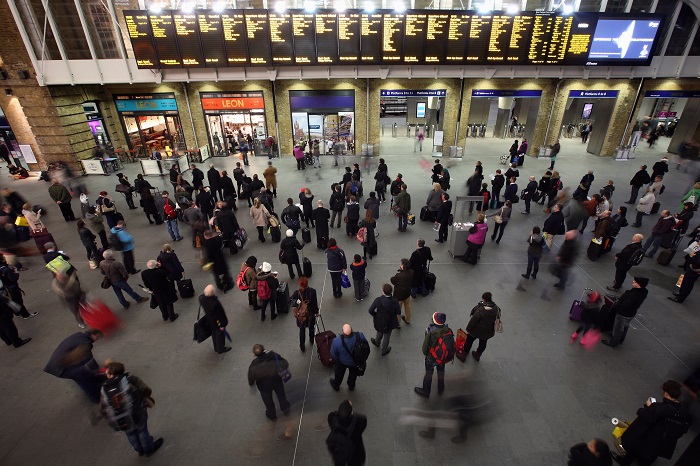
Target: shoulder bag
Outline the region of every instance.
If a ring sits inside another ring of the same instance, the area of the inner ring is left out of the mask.
[[[503,223],[503,219],[502,217],[503,211],[503,207],[499,210],[501,211],[497,214],[493,215],[493,218],[496,224],[500,224]]]
[[[283,383],[287,383],[290,379],[291,381],[292,376],[291,372],[287,369],[282,368],[282,367],[279,362],[278,356],[275,352],[274,355],[275,361],[277,368],[277,373],[280,377],[282,379]]]
[[[198,310],[197,320],[194,325],[194,336],[193,340],[197,341],[197,343],[201,343],[209,338],[212,334],[211,328],[208,323],[205,316],[200,317],[201,304]]]
[[[494,323],[494,329],[496,333],[503,333],[503,326],[501,318],[501,312],[500,307],[498,311],[497,317]]]

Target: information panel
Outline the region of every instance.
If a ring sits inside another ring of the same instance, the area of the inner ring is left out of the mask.
[[[448,64],[461,64],[465,62],[466,46],[470,33],[469,25],[470,16],[457,13],[449,15],[448,32],[446,40],[445,61]]]
[[[242,10],[228,10],[221,15],[221,28],[223,35],[223,39],[225,46],[225,62],[230,66],[242,66],[248,64],[248,56],[246,42],[245,17]]]
[[[272,52],[270,44],[270,30],[267,10],[259,10],[251,9],[245,11],[245,22],[247,34],[249,61],[250,65],[261,65],[263,66],[272,64]]]
[[[431,14],[427,19],[425,47],[425,63],[433,63],[437,64],[446,61],[445,54],[445,44],[447,40],[449,32],[449,25],[450,15],[446,14]]]
[[[405,14],[403,46],[404,48],[404,54],[403,63],[423,63],[425,55],[425,45],[428,23],[428,16],[422,12],[410,11]]]
[[[222,21],[220,15],[209,12],[209,10],[197,10],[197,18],[204,62],[205,67],[210,68],[223,67],[227,66],[225,49],[222,37]]]
[[[138,68],[158,68],[158,59],[154,47],[148,15],[146,11],[132,10],[125,10],[124,13],[126,27],[133,49]]]
[[[383,46],[382,39],[382,14],[378,13],[372,14],[362,13],[360,17],[360,51],[361,63],[366,64],[376,64],[381,63]]]
[[[359,12],[345,12],[337,14],[338,48],[339,64],[353,64],[358,62],[360,57],[360,17]]]
[[[171,12],[164,12],[159,14],[150,14],[149,18],[159,65],[162,68],[177,68],[182,67],[182,63],[178,49],[175,28]]]
[[[296,10],[292,12],[292,26],[293,44],[295,59],[295,63],[299,65],[308,65],[317,63],[316,42],[314,15],[310,13],[306,13],[301,10]],[[332,44],[337,43],[333,39]]]
[[[530,39],[534,21],[534,15],[521,14],[513,17],[512,27],[506,53],[506,63],[523,64],[527,63]]]
[[[337,20],[337,15],[330,10],[318,12],[315,16],[315,35],[318,64],[334,64],[339,63],[338,25]]]
[[[503,63],[507,61],[509,44],[513,26],[514,16],[510,15],[499,15],[495,14],[492,16],[491,27],[487,46],[486,61],[496,63]]]
[[[484,63],[489,45],[489,37],[490,35],[492,16],[486,16],[472,15],[470,19],[468,40],[467,43],[467,50],[465,58],[467,63]]]
[[[404,43],[405,15],[399,14],[387,13],[383,15],[383,34],[382,59],[384,63],[401,62],[403,58]]]
[[[275,14],[269,13],[269,20],[270,39],[272,51],[272,60],[275,65],[288,65],[294,63],[294,56],[292,32],[292,15],[288,13]]]
[[[188,13],[174,12],[173,17],[177,38],[178,46],[182,60],[183,67],[204,67],[204,62],[201,47],[197,17],[196,13]]]

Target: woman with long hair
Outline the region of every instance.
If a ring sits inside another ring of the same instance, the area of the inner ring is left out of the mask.
[[[374,255],[377,255],[377,243],[375,235],[376,221],[373,217],[373,214],[371,210],[367,210],[364,219],[358,223],[359,228],[366,228],[365,241],[362,242],[363,250],[363,259],[366,259],[369,252],[369,258],[372,259]]]
[[[255,198],[249,212],[258,231],[258,237],[260,241],[264,243],[266,241],[264,235],[264,228],[267,227],[268,221],[270,215],[268,211],[265,206],[261,204],[259,198]]]

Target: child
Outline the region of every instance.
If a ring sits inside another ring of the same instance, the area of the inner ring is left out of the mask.
[[[352,278],[354,283],[355,295],[356,301],[359,302],[363,300],[365,295],[364,285],[365,283],[365,273],[367,266],[367,264],[358,253],[354,257],[354,261],[350,266],[352,273]]]
[[[483,196],[483,202],[477,203],[476,209],[478,214],[480,213],[485,215],[489,205],[490,199],[490,193],[488,189],[488,183],[482,183],[482,188],[478,195]]]

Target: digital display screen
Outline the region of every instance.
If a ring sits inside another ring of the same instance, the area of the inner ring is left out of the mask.
[[[590,119],[593,106],[593,103],[585,103],[583,107],[582,116],[581,118],[585,120]]]
[[[425,118],[425,113],[427,104],[423,102],[418,102],[416,108],[416,118]]]
[[[665,16],[660,14],[576,13],[565,15],[551,11],[524,12],[513,15],[498,11],[483,15],[473,11],[435,10],[408,10],[402,13],[386,10],[371,13],[360,10],[335,11],[328,9],[312,13],[296,8],[280,13],[259,9],[226,9],[221,12],[201,9],[192,14],[177,10],[151,14],[145,11],[124,10],[125,20],[138,68],[313,65],[398,64],[493,65],[504,64],[579,66],[614,65],[646,66],[650,64]]]

